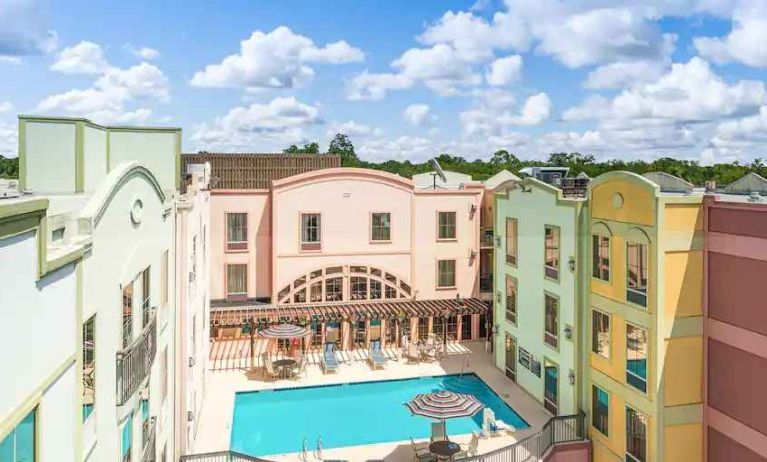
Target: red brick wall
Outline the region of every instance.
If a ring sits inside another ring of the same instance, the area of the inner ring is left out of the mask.
[[[767,336],[767,261],[755,260],[713,252],[708,252],[708,309],[709,317],[746,329],[762,334]]]

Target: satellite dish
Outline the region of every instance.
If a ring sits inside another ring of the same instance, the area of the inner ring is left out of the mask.
[[[447,182],[447,180],[443,170],[442,169],[440,165],[436,159],[432,158],[429,162],[436,172],[436,174],[442,181],[443,182]]]

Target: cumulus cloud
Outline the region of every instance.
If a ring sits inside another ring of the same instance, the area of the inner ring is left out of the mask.
[[[426,121],[427,123],[430,109],[428,105],[424,104],[412,104],[406,108],[403,112],[403,116],[407,122],[415,126],[422,126]]]
[[[129,53],[134,56],[141,59],[149,61],[156,59],[160,56],[160,52],[156,49],[149,47],[136,47],[129,43],[125,44],[123,48]]]
[[[59,115],[68,115],[91,118],[103,123],[144,123],[152,117],[152,111],[146,107],[132,109],[128,106],[135,101],[150,102],[166,102],[170,100],[168,80],[164,73],[156,66],[145,62],[126,68],[121,68],[110,65],[104,57],[102,48],[97,44],[90,42],[81,42],[75,46],[64,49],[51,67],[55,71],[66,73],[96,74],[97,77],[90,88],[72,90],[48,96],[39,102],[36,109],[41,112]]]
[[[395,160],[410,160],[414,162],[420,162],[432,157],[440,151],[439,146],[430,138],[418,136],[400,136],[392,139],[376,139],[367,141],[361,144],[358,150],[360,157],[366,160],[376,161]]]
[[[0,57],[6,62],[18,62],[19,58],[25,56],[51,52],[56,49],[58,41],[57,32],[50,30],[46,30],[44,16],[36,2],[31,0],[13,0],[0,2]]]
[[[194,74],[190,83],[196,87],[242,87],[250,89],[275,88],[292,88],[308,81],[314,76],[314,71],[310,64],[339,64],[363,61],[365,56],[360,50],[343,41],[334,42],[319,48],[310,38],[295,33],[287,27],[281,26],[270,32],[254,31],[250,37],[241,42],[239,52],[225,57],[221,62],[209,65]]]
[[[50,67],[51,70],[67,74],[97,74],[102,72],[109,68],[102,49],[100,45],[89,41],[82,41],[76,45],[64,48],[58,55],[56,60]]]
[[[12,110],[14,108],[13,104],[7,101],[0,101],[0,113],[8,112]]]
[[[287,144],[301,142],[306,139],[305,128],[322,124],[323,121],[319,115],[319,108],[299,101],[294,97],[277,97],[267,103],[253,103],[248,106],[234,107],[226,115],[216,118],[212,124],[203,124],[196,127],[191,138],[192,142],[209,149],[217,149],[229,151],[238,150],[250,150],[268,144],[275,150]]]
[[[521,56],[517,55],[513,55],[497,59],[489,66],[489,71],[486,75],[486,80],[489,85],[496,86],[504,86],[514,82],[521,78],[522,62]]]
[[[330,124],[326,134],[329,139],[339,133],[344,134],[352,138],[363,138],[371,136],[377,136],[381,135],[382,131],[380,128],[364,124],[351,120],[344,122],[334,122]]]
[[[549,118],[551,110],[551,101],[546,93],[540,93],[529,96],[518,110],[512,110],[513,98],[508,94],[501,92],[488,92],[477,101],[474,107],[460,114],[460,119],[465,135],[485,137],[492,136],[500,136],[507,132],[512,127],[537,125]]]
[[[699,54],[717,63],[724,63],[733,61],[740,62],[753,67],[767,67],[767,49],[764,45],[767,40],[767,3],[762,0],[746,0],[739,3],[732,13],[732,31],[724,37],[699,37],[694,39],[694,44]]]
[[[0,122],[0,155],[7,157],[16,157],[17,155],[18,136],[17,132],[17,128],[15,124],[11,124]]]

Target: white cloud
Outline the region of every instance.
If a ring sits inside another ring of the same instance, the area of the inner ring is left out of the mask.
[[[377,136],[381,135],[382,131],[380,128],[371,126],[353,121],[353,119],[342,123],[337,122],[331,123],[326,133],[327,138],[331,138],[338,133],[346,134],[348,136],[352,138],[363,138],[371,136]]]
[[[415,126],[420,126],[427,122],[429,114],[430,108],[427,104],[412,104],[403,111],[403,115],[406,121]]]
[[[644,83],[656,80],[663,74],[670,65],[670,60],[658,60],[656,61],[619,61],[603,65],[590,72],[584,85],[586,88],[597,89],[617,89],[627,87],[639,83]]]
[[[0,122],[0,155],[7,157],[17,157],[17,152],[18,138],[17,129],[15,124],[9,124]]]
[[[0,101],[0,113],[7,112],[8,112],[14,109],[14,108],[13,104],[7,101]]]
[[[388,91],[393,90],[401,90],[409,88],[414,84],[413,79],[402,74],[384,73],[370,73],[366,70],[349,81],[346,86],[347,99],[355,101],[362,100],[379,100],[383,99]]]
[[[366,160],[376,161],[395,160],[409,160],[413,162],[420,162],[432,157],[441,151],[438,145],[431,139],[425,137],[415,136],[401,136],[393,139],[379,139],[366,141],[357,150],[360,157]]]
[[[156,59],[160,56],[160,52],[156,49],[149,47],[136,47],[129,43],[122,46],[126,51],[132,55],[143,60],[150,61]]]
[[[527,98],[521,108],[516,112],[512,110],[513,98],[509,95],[502,92],[488,92],[478,101],[472,109],[462,112],[459,117],[466,136],[478,136],[482,138],[490,136],[501,136],[509,131],[510,127],[537,125],[549,118],[551,110],[551,101],[546,93],[538,93]],[[500,100],[506,104],[499,104]]]
[[[718,125],[715,138],[718,145],[723,145],[727,143],[746,143],[750,144],[767,142],[767,106],[762,106],[757,114],[739,119],[726,121]]]
[[[89,41],[82,41],[76,45],[65,48],[59,53],[56,60],[50,67],[51,70],[67,74],[99,74],[109,68],[102,49],[100,45]]]
[[[753,67],[767,67],[767,49],[764,45],[767,41],[767,3],[763,0],[746,0],[741,2],[733,9],[732,22],[732,31],[725,37],[699,37],[694,39],[694,44],[701,56],[708,58],[717,63],[724,63],[732,61],[737,61]]]
[[[273,149],[280,149],[288,144],[306,141],[304,129],[311,126],[322,124],[318,107],[302,103],[294,97],[277,97],[267,103],[253,103],[245,107],[235,107],[224,116],[216,118],[213,123],[197,126],[192,135],[191,140],[205,149],[240,150],[252,150],[267,144]]]
[[[503,86],[508,85],[513,82],[517,81],[521,78],[522,62],[521,56],[517,55],[513,55],[495,60],[490,66],[489,72],[486,75],[486,80],[489,85],[496,86]]]
[[[5,62],[14,61],[23,56],[52,52],[57,48],[58,38],[56,31],[46,30],[44,16],[36,2],[32,0],[13,0],[0,3],[0,57],[4,57]]]
[[[89,42],[82,42],[77,45],[63,50],[52,69],[67,73],[96,73],[98,77],[90,88],[82,89],[74,89],[61,93],[48,96],[38,103],[36,110],[46,113],[87,117],[102,123],[144,123],[152,117],[152,111],[145,107],[132,109],[128,106],[134,101],[151,102],[166,102],[170,100],[168,80],[164,73],[155,65],[144,62],[124,69],[113,66],[107,62],[99,45]]]
[[[755,109],[767,101],[767,93],[763,82],[742,80],[730,85],[712,71],[709,63],[695,56],[689,62],[673,64],[670,71],[654,82],[633,87],[623,91],[611,100],[591,98],[581,105],[565,111],[563,115],[564,120],[577,120],[607,118],[626,119],[657,119],[697,121],[716,120],[725,116],[735,115]]]
[[[195,73],[191,80],[192,85],[198,87],[244,87],[249,89],[270,88],[291,88],[302,84],[313,78],[314,70],[307,64],[318,63],[337,64],[362,61],[365,57],[360,50],[343,41],[334,42],[318,48],[310,38],[295,33],[287,27],[281,26],[270,32],[254,31],[251,36],[241,42],[239,52],[224,58],[220,63],[208,65],[202,70]]]

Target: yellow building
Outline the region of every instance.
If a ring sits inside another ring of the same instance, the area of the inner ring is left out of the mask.
[[[642,176],[626,172],[610,172],[593,179],[589,193],[589,281],[588,305],[582,325],[586,326],[585,381],[582,397],[584,408],[588,410],[589,434],[594,446],[594,461],[701,461],[703,446],[702,423],[702,375],[703,353],[702,333],[703,229],[702,194],[693,192],[692,185],[670,175],[655,173]]]

